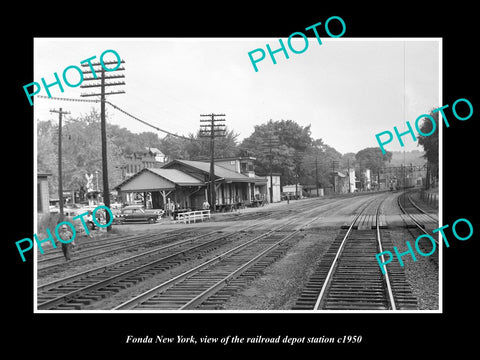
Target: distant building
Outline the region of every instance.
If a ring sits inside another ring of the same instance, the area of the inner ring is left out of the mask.
[[[348,175],[344,173],[339,171],[335,171],[333,174],[335,183],[335,193],[338,194],[345,194],[349,192],[350,183],[349,182]]]
[[[156,168],[160,168],[164,163],[157,161],[157,157],[162,159],[161,152],[156,153],[150,149],[156,149],[154,148],[147,148],[146,152],[134,152],[124,155],[124,163],[121,168],[122,168],[122,181],[132,176],[137,173],[141,170],[146,168],[149,169]]]
[[[365,181],[365,186],[366,190],[371,190],[371,171],[370,169],[366,169],[364,173]]]
[[[155,160],[160,163],[166,163],[168,157],[162,152],[157,148],[150,147],[146,147],[146,150],[149,151],[154,154]]]
[[[356,190],[356,183],[355,170],[354,168],[350,168],[349,171],[349,192],[354,193]]]
[[[303,190],[308,196],[313,197],[319,196],[320,197],[324,196],[324,189],[320,187],[319,186],[317,190],[317,185],[313,184],[308,184],[310,185],[303,185]],[[318,189],[318,193],[317,191]]]
[[[301,198],[302,196],[303,186],[300,184],[294,184],[292,185],[284,185],[283,188],[283,192],[284,194],[289,196],[290,198],[291,199],[296,197]]]
[[[422,186],[426,184],[426,179],[428,174],[426,161],[423,165],[413,165],[389,166],[383,169],[380,175],[380,179],[381,183],[386,183],[387,188],[396,189],[400,189],[406,187]]]
[[[273,203],[282,201],[281,200],[281,183],[280,173],[272,173],[272,181],[273,185],[272,194],[272,201]],[[270,187],[272,186],[270,183],[270,175],[264,177],[267,179],[267,191],[268,201],[270,201]]]

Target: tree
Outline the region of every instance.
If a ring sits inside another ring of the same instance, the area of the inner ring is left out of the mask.
[[[196,140],[193,134],[188,135],[193,140],[188,140],[171,135],[167,135],[160,140],[160,148],[164,154],[168,157],[169,160],[180,159],[189,159],[189,154],[187,148],[191,142]]]
[[[234,132],[234,130],[230,130],[226,127],[224,137],[216,137],[214,140],[214,154],[215,158],[233,157],[238,153],[237,144],[237,139],[239,134]],[[202,160],[209,161],[210,157],[210,137],[200,137],[200,129],[188,144],[186,149],[189,160]]]
[[[370,169],[372,174],[376,174],[379,182],[380,178],[380,171],[384,166],[386,162],[390,162],[392,157],[392,153],[388,151],[384,155],[379,147],[371,147],[360,150],[355,157],[358,165],[360,169],[360,178],[363,184],[364,181],[363,176],[363,170]]]
[[[344,169],[353,168],[356,166],[356,154],[351,152],[350,153],[346,153],[342,155],[342,157],[340,161],[340,167]]]
[[[342,157],[341,153],[329,145],[323,143],[322,139],[317,139],[312,142],[312,145],[307,152],[303,161],[303,183],[308,184],[316,184],[316,180],[318,179],[318,188],[324,188],[333,186],[334,177],[333,176],[333,168],[337,171],[342,168],[340,161]]]
[[[244,139],[240,146],[239,153],[248,153],[256,158],[255,163],[257,173],[269,174],[271,169],[273,173],[281,173],[282,184],[296,183],[302,175],[301,163],[305,152],[311,146],[312,140],[310,136],[310,126],[303,127],[291,120],[283,120],[277,121],[269,120],[268,122],[254,127],[254,132],[248,137]],[[269,139],[274,139],[278,140],[277,144],[270,146]]]
[[[428,165],[427,183],[426,186],[428,190],[432,182],[435,182],[435,179],[438,178],[439,148],[439,143],[438,128],[432,135],[426,136],[418,134],[418,144],[423,146],[425,153],[424,157],[427,159]],[[420,129],[421,133],[427,134],[431,133],[433,129],[433,125],[431,121],[424,119],[420,125]],[[434,113],[432,109],[429,115],[433,117],[436,124],[440,124],[439,119],[438,112]]]
[[[159,141],[159,147],[164,154],[168,156],[169,160],[177,159],[192,160],[203,160],[208,161],[210,158],[210,138],[202,137],[199,136],[200,130],[195,134],[188,134],[189,140],[171,135],[168,135]],[[233,130],[229,130],[226,126],[226,136],[215,138],[215,158],[232,157],[238,155],[238,148],[237,141],[239,134]]]
[[[386,162],[389,162],[393,154],[387,150],[384,156],[379,147],[369,147],[371,148],[366,148],[359,151],[355,156],[357,163],[359,163],[361,168],[366,168],[370,169],[373,173],[378,173],[383,166],[384,166]]]
[[[49,179],[48,183],[49,187],[49,194],[58,194],[58,176],[57,172],[58,166],[57,157],[58,147],[55,145],[59,143],[54,141],[55,137],[58,137],[58,125],[56,126],[50,121],[39,121],[37,124],[37,171],[42,172],[51,173],[52,175]],[[53,197],[59,197],[57,195]]]
[[[65,190],[85,191],[84,186],[86,182],[85,174],[94,174],[97,170],[101,178],[101,159],[100,114],[93,108],[91,112],[78,118],[67,118],[64,123],[62,134],[62,177]],[[49,192],[56,195],[58,186],[58,175],[57,171],[58,157],[58,124],[54,125],[49,121],[39,121],[37,128],[37,166],[40,171],[48,171],[52,173],[52,177],[49,182]],[[129,142],[122,137],[127,137],[128,130],[119,128],[118,126],[107,123],[107,146],[108,162],[109,184],[118,184],[121,180],[121,170],[123,150],[122,145]],[[99,181],[99,190],[101,190],[101,181]]]
[[[99,115],[94,109],[89,115],[67,121],[64,127],[63,132],[65,136],[62,140],[63,176],[65,189],[74,190],[84,190],[85,180],[85,174],[94,174],[98,171],[100,180],[102,176],[100,123]],[[115,143],[118,139],[119,128],[118,126],[107,123],[107,157],[109,184],[113,186],[121,181],[121,168],[123,161],[122,157],[123,153],[121,146]],[[102,183],[99,179],[98,185],[101,192]]]
[[[315,184],[317,177],[321,187],[331,183],[331,161],[341,159],[341,154],[331,147],[323,143],[321,139],[314,140],[311,136],[310,125],[304,127],[291,120],[282,120],[276,121],[270,120],[266,123],[254,126],[254,132],[241,143],[239,154],[246,154],[256,157],[255,165],[257,173],[269,174],[271,167],[273,172],[281,174],[281,185],[298,183]],[[278,145],[269,147],[269,139],[273,137],[278,139]]]

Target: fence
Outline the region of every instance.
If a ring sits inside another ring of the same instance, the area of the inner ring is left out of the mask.
[[[433,206],[438,208],[439,195],[435,193],[432,193],[426,192],[422,190],[420,193],[420,196],[421,200]]]
[[[204,221],[206,218],[210,219],[210,210],[203,210],[199,211],[193,211],[181,213],[178,214],[175,222],[191,223],[193,221],[195,224],[196,220],[199,220]]]

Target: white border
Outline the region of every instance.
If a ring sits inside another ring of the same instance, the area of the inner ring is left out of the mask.
[[[439,314],[443,313],[443,248],[439,240],[439,310],[37,310],[37,250],[35,245],[33,258],[34,264],[34,270],[33,313],[38,314],[139,314],[177,314],[181,315],[198,314],[247,314],[308,314],[312,315],[331,314],[408,314],[412,313],[419,314]],[[434,37],[430,38],[336,38],[321,37],[323,43],[333,41],[337,42],[354,41],[403,41],[407,42],[416,41],[438,41],[439,49],[438,60],[439,58],[439,84],[438,105],[443,106],[443,79],[442,75],[443,69],[443,38]],[[443,126],[439,126],[439,223],[439,227],[443,226]],[[227,41],[244,40],[279,40],[276,38],[203,38],[199,39],[195,38],[111,38],[117,40],[134,40],[139,39],[153,41],[161,39],[162,40],[189,41],[187,40],[204,41],[210,41],[223,40]],[[33,151],[34,172],[33,177],[34,181],[34,229],[36,234],[38,228],[37,215],[37,126],[36,118],[34,119],[34,153]],[[110,38],[93,38],[96,40],[105,40]],[[84,38],[71,38],[72,41],[83,39]],[[317,39],[309,36],[308,39]]]

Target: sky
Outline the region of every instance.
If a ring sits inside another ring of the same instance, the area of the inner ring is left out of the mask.
[[[441,106],[441,38],[406,38],[352,39],[342,38],[322,38],[322,45],[314,38],[308,38],[309,46],[302,54],[295,54],[287,47],[289,59],[281,52],[275,54],[277,64],[273,64],[266,49],[266,43],[274,50],[280,47],[279,38],[35,38],[34,43],[34,81],[40,83],[43,77],[47,84],[54,82],[54,71],[62,79],[63,70],[70,65],[80,66],[81,61],[94,56],[97,63],[104,50],[115,50],[125,62],[125,86],[111,87],[112,90],[125,90],[125,94],[108,96],[107,100],[131,114],[169,132],[185,135],[197,132],[200,124],[200,114],[217,113],[225,114],[225,125],[239,134],[239,141],[252,134],[255,126],[271,120],[292,120],[303,126],[311,125],[311,136],[333,147],[341,153],[356,152],[364,148],[378,146],[375,134],[398,127],[399,131],[406,130],[405,120],[413,125],[417,117]],[[71,112],[66,119],[89,113],[92,107],[100,108],[99,103],[71,102],[34,97],[34,120],[58,120],[58,114],[49,113],[52,108]],[[108,121],[134,132],[156,131],[107,105]],[[50,88],[51,96],[82,99],[79,95],[93,90],[68,87],[62,81],[64,93],[56,85]],[[389,151],[422,149],[408,136],[404,136],[405,148],[395,141],[385,147]],[[257,63],[259,71],[255,72],[247,54],[260,47],[267,53],[265,59]],[[306,45],[301,37],[295,37],[291,45],[296,49],[301,49]],[[73,83],[77,82],[75,70],[68,70],[68,79]],[[111,53],[106,53],[104,61],[116,59]],[[39,95],[47,95],[43,87]],[[158,132],[160,138],[165,134]]]

